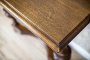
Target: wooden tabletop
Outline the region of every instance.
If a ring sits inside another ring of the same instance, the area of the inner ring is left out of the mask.
[[[39,37],[50,47],[56,52],[59,52],[59,48],[61,48],[61,49],[65,47],[80,31],[90,22],[90,1],[88,0],[0,0],[2,2],[0,2],[3,7],[14,16],[23,22],[29,30],[33,32],[33,33]]]

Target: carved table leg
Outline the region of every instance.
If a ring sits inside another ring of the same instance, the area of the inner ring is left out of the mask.
[[[71,56],[71,48],[69,46],[65,47],[60,53],[54,53],[54,56],[55,60],[70,60]]]
[[[53,50],[47,46],[48,54],[48,60],[54,60]]]

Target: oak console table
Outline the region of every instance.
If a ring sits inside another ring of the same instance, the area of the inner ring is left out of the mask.
[[[59,55],[59,53],[63,51],[63,50],[74,37],[90,22],[90,1],[88,0],[0,0],[0,4],[3,6],[6,11],[7,11],[13,16],[22,22],[25,26],[26,27],[34,34],[40,38],[55,52]]]

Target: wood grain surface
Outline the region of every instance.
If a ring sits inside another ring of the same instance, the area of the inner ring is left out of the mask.
[[[62,48],[66,46],[82,29],[90,22],[90,1],[88,0],[1,0],[1,5],[4,5],[2,6],[7,7],[6,9],[8,10],[9,9],[17,15],[22,18],[22,20],[28,24],[29,27],[30,25],[30,30],[35,34],[38,36],[52,48],[53,50],[58,51],[58,47]],[[54,48],[57,47],[57,49]]]

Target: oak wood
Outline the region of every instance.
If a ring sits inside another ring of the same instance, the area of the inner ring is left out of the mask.
[[[3,6],[11,13],[11,11],[14,12],[16,15],[17,16],[26,23],[31,31],[38,36],[45,42],[55,51],[57,52],[60,49],[58,48],[62,48],[64,47],[79,33],[90,21],[90,1],[88,0],[1,0],[1,5]],[[14,15],[13,13],[12,14]]]

